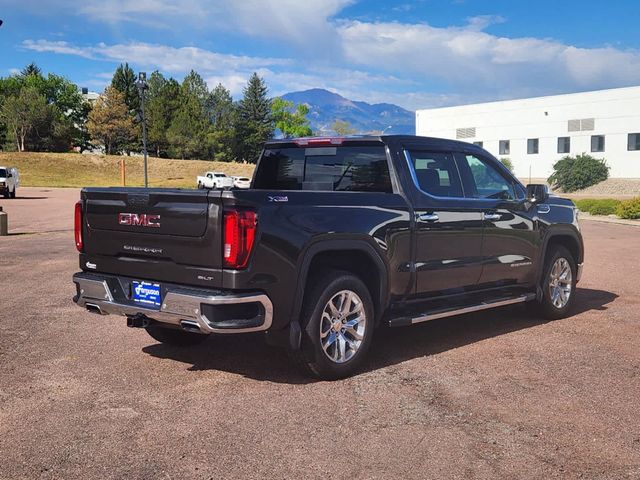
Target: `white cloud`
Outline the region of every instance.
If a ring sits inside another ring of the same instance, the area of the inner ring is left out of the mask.
[[[155,69],[177,76],[196,68],[211,86],[221,81],[238,97],[251,71],[257,71],[267,79],[273,94],[315,87],[327,88],[352,98],[370,101],[389,101],[412,108],[640,84],[640,51],[617,49],[613,47],[582,48],[552,39],[526,37],[512,38],[496,36],[485,31],[491,25],[506,21],[500,15],[487,15],[468,18],[463,26],[435,27],[425,23],[368,22],[336,19],[344,8],[357,0],[136,0],[50,0],[44,3],[39,0],[7,0],[18,8],[80,16],[82,20],[106,23],[117,33],[114,38],[136,38],[131,23],[142,23],[153,28],[169,28],[174,38],[197,29],[209,32],[211,42],[242,36],[244,50],[250,52],[254,41],[258,52],[275,52],[270,56],[232,55],[196,47],[175,47],[138,41],[106,43],[84,46],[62,41],[26,40],[22,47],[36,51],[73,55],[93,60],[131,63],[138,68]],[[412,5],[406,2],[394,8],[406,9]]]
[[[137,42],[109,45],[102,43],[92,46],[76,46],[64,41],[26,40],[22,44],[24,48],[40,52],[47,52],[72,55],[98,60],[105,60],[117,62],[128,62],[139,66],[154,67],[166,72],[175,73],[187,72],[192,69],[206,71],[251,68],[279,65],[283,66],[291,63],[290,59],[241,56],[219,53],[194,47],[175,47]]]
[[[545,93],[549,91],[627,85],[640,82],[640,51],[632,50],[624,51],[609,47],[589,49],[579,48],[549,39],[498,37],[482,31],[488,20],[475,18],[467,27],[438,28],[425,24],[344,22],[338,28],[347,60],[363,67],[399,72],[418,81],[423,77],[426,83],[434,79],[446,82],[462,92],[479,92],[515,96],[526,91]]]

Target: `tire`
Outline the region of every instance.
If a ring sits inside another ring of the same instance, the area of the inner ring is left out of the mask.
[[[145,328],[147,333],[153,338],[159,342],[172,346],[185,347],[198,345],[207,339],[209,335],[182,331],[178,329],[163,327],[156,324],[152,324]]]
[[[305,298],[301,316],[302,336],[300,350],[289,352],[293,360],[306,372],[325,380],[334,380],[349,376],[358,370],[365,358],[371,343],[374,327],[374,309],[370,293],[364,283],[357,277],[347,272],[337,271],[330,271],[320,276],[314,283],[309,293]]]
[[[548,319],[559,319],[568,316],[575,300],[576,277],[577,271],[576,262],[569,250],[559,245],[551,247],[546,256],[542,279],[541,278],[542,299],[538,301],[541,313]]]
[[[198,182],[198,189],[203,189],[203,184],[200,182]]]
[[[11,194],[10,198],[15,199],[16,197],[16,189],[14,188],[13,192]]]

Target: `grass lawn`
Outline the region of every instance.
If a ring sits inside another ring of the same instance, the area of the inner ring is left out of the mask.
[[[124,158],[126,166],[126,186],[144,186],[143,157],[92,155],[72,153],[64,153],[0,152],[0,165],[5,166],[18,167],[21,186],[61,187],[120,186],[120,161]],[[224,172],[228,175],[252,176],[254,165],[248,164],[193,160],[184,160],[148,158],[149,187],[173,187],[196,188],[196,176],[209,170]]]

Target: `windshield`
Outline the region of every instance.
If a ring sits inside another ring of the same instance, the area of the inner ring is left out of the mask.
[[[5,178],[7,177],[7,173],[6,169],[0,168],[0,178]]]
[[[255,176],[254,187],[258,189],[337,191],[391,192],[392,188],[384,145],[359,145],[351,146],[313,147],[306,148],[294,147],[274,148],[265,150]]]

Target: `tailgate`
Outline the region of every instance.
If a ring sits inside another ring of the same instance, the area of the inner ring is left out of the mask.
[[[167,263],[218,269],[222,262],[221,239],[219,232],[221,227],[222,207],[220,192],[205,190],[142,189],[134,188],[87,188],[82,191],[85,221],[85,253],[133,261],[149,259],[160,266]]]

